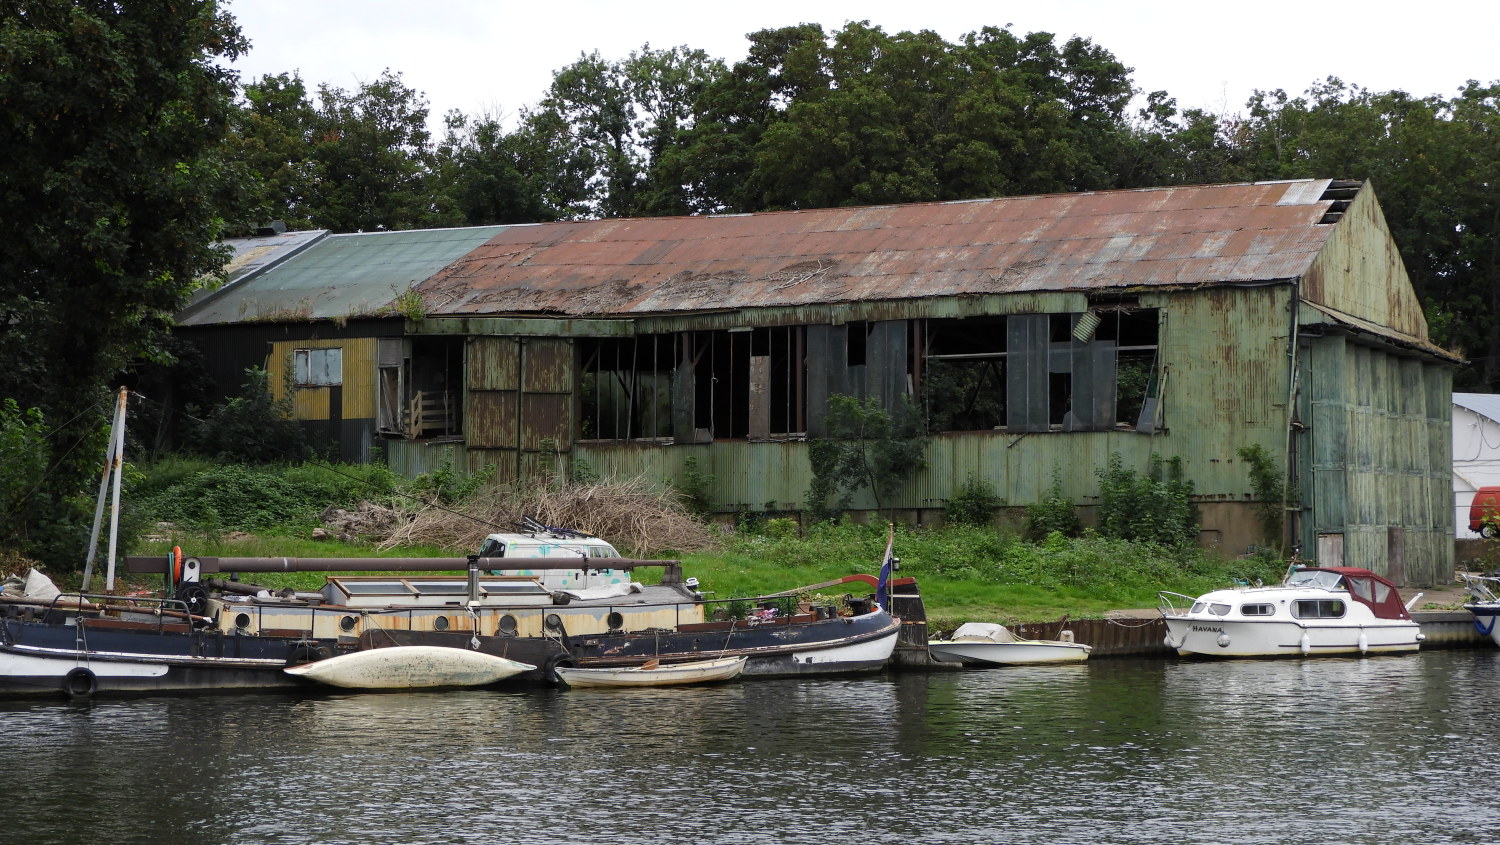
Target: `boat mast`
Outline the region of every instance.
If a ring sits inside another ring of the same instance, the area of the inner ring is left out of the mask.
[[[105,456],[105,466],[96,505],[96,513],[91,533],[81,590],[87,592],[90,583],[102,520],[106,495],[113,476],[113,498],[111,508],[106,585],[106,592],[113,591],[114,582],[123,461],[124,429],[128,392],[125,387],[120,387],[111,433]]]

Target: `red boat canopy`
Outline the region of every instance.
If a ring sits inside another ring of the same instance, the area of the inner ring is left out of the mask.
[[[1411,618],[1401,599],[1396,586],[1384,578],[1366,569],[1351,567],[1309,567],[1298,571],[1323,571],[1335,573],[1342,577],[1345,586],[1354,599],[1369,607],[1377,618],[1407,620]]]

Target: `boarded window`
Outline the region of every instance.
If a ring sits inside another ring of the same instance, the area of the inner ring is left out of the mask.
[[[336,386],[342,384],[342,350],[338,348],[326,348],[324,349],[298,349],[294,351],[294,381],[299,386]]]
[[[1117,307],[1074,314],[1013,315],[1005,321],[1005,428],[1015,432],[1062,431],[1097,431],[1129,428],[1141,430],[1142,420],[1156,420],[1158,411],[1154,406],[1158,311]]]

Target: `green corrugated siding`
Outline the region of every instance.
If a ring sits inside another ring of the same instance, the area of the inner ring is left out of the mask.
[[[1320,535],[1343,535],[1343,563],[1401,577],[1407,583],[1427,585],[1450,580],[1453,568],[1451,493],[1451,372],[1446,366],[1407,357],[1383,347],[1370,347],[1333,335],[1304,341],[1300,357],[1309,427],[1299,435],[1299,448],[1306,451],[1301,538],[1305,557],[1315,557]]]

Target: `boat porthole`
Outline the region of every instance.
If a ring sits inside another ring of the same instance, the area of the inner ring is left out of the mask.
[[[97,678],[91,670],[81,667],[70,670],[63,680],[63,691],[69,696],[75,698],[86,698],[92,696],[97,691]]]
[[[251,618],[249,614],[245,613],[240,613],[235,616],[234,621],[235,627],[240,630],[246,631],[250,628]]]
[[[500,619],[498,625],[498,629],[502,634],[509,635],[513,635],[517,632],[518,624],[516,619],[513,615],[505,614]]]
[[[611,611],[606,618],[606,622],[609,629],[614,630],[618,630],[622,629],[624,621],[623,615],[616,611]]]
[[[340,629],[346,632],[351,631],[356,627],[357,621],[355,617],[351,615],[348,615],[341,617],[339,624]]]
[[[560,629],[562,626],[562,620],[558,614],[548,614],[545,618],[545,623],[548,628],[555,629]]]
[[[439,631],[446,631],[449,627],[449,620],[445,617],[440,616],[435,619],[433,623],[434,630]]]

